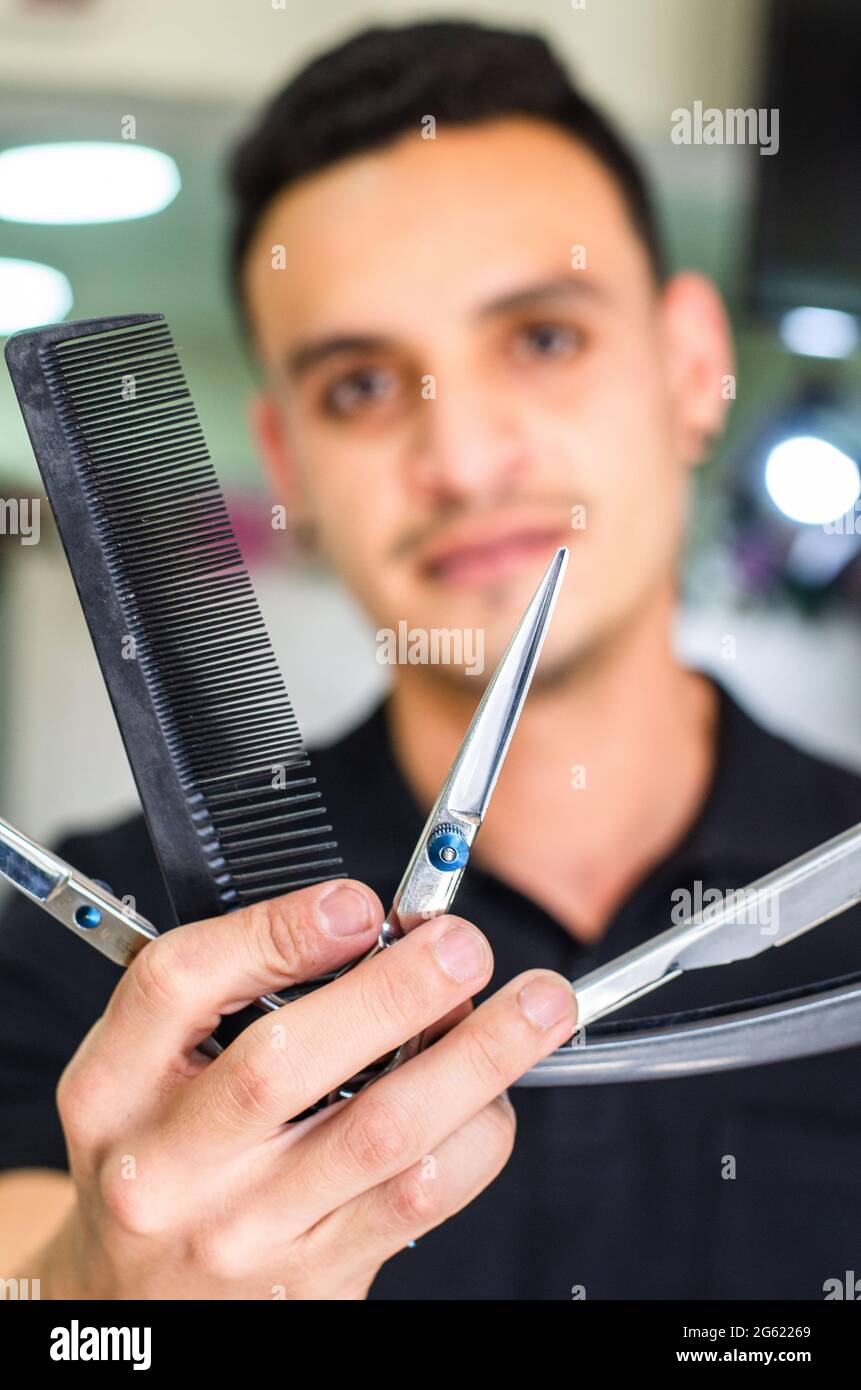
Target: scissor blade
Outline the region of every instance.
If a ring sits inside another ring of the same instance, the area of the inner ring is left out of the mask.
[[[94,948],[117,964],[127,968],[138,952],[157,935],[152,924],[118,899],[101,885],[80,874],[61,859],[4,821],[0,820],[0,873],[7,881]]]
[[[556,551],[479,704],[440,799],[450,810],[469,818],[483,819],[531,682],[568,561],[568,548],[562,547]]]
[[[782,945],[861,901],[861,825],[851,828],[737,892],[725,894],[717,912],[702,914],[700,934],[685,950],[680,961],[684,970],[722,964],[755,956],[770,947]]]
[[[64,874],[58,862],[4,821],[0,820],[0,875],[14,887],[37,902],[45,903],[63,880]]]
[[[724,895],[721,903],[666,931],[572,983],[578,1003],[580,1025],[606,1015],[668,982],[684,971],[721,965],[755,956],[772,947],[782,945],[861,901],[861,824],[837,836],[742,889]]]

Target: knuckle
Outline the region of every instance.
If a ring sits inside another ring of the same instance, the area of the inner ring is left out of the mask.
[[[92,1089],[88,1082],[85,1070],[74,1058],[60,1076],[56,1089],[55,1098],[58,1111],[66,1137],[73,1142],[79,1143],[89,1136],[91,1128],[90,1114]]]
[[[156,939],[140,952],[129,968],[127,979],[135,987],[145,1007],[160,1015],[174,1011],[186,995],[186,974],[182,941],[172,939],[181,937],[181,929]]]
[[[307,1093],[316,1085],[323,1069],[320,1056],[319,1039],[310,1037],[290,1024],[289,1009],[281,1009],[250,1025],[242,1042],[254,1051],[247,1058],[247,1066],[253,1072],[261,1074],[254,1080],[248,1079],[267,1106],[277,1098],[280,1106],[295,1095]]]
[[[79,1051],[70,1061],[59,1077],[55,1090],[55,1102],[65,1136],[71,1145],[79,1149],[91,1148],[98,1143],[104,1132],[106,1100],[113,1092],[115,1080],[110,1064],[98,1052],[88,1051],[85,1056]]]
[[[294,894],[253,905],[247,910],[251,933],[251,943],[258,963],[274,976],[293,977],[312,972],[320,948],[316,946],[314,933],[310,930],[306,908],[293,900]]]
[[[343,1134],[343,1143],[350,1160],[364,1177],[374,1177],[405,1165],[411,1158],[415,1143],[415,1128],[406,1111],[389,1097],[384,1099],[370,1095],[365,1099],[360,1097],[348,1106]]]
[[[396,961],[390,951],[377,958],[378,967],[373,973],[369,971],[362,982],[365,993],[364,1003],[368,1011],[377,1022],[398,1033],[416,1026],[423,1013],[423,988],[417,971],[404,968],[403,964]],[[358,982],[362,972],[357,973]]]
[[[433,1180],[423,1172],[423,1166],[418,1164],[391,1181],[388,1188],[388,1204],[395,1228],[412,1229],[432,1224],[442,1209],[439,1179]]]
[[[152,1198],[141,1178],[127,1176],[124,1172],[123,1162],[120,1156],[112,1156],[101,1165],[98,1177],[98,1188],[101,1204],[115,1225],[127,1235],[149,1236],[161,1234],[165,1226],[159,1206]]]
[[[270,1118],[278,1106],[285,1103],[280,1089],[267,1074],[259,1059],[245,1052],[240,1052],[230,1069],[228,1079],[229,1104],[238,1116],[247,1119]]]
[[[189,1238],[188,1256],[190,1264],[207,1279],[222,1285],[240,1283],[256,1272],[256,1261],[247,1241],[229,1229],[217,1228],[194,1231]]]
[[[482,1086],[490,1086],[498,1092],[507,1085],[511,1061],[510,1050],[490,1027],[475,1026],[465,1028],[462,1046],[465,1052],[465,1060],[476,1078]]]

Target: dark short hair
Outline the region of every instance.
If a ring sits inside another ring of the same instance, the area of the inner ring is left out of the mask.
[[[232,287],[244,319],[241,273],[245,255],[264,210],[279,191],[345,157],[384,146],[411,131],[420,130],[422,118],[432,114],[438,124],[469,125],[504,116],[524,115],[550,122],[580,140],[615,177],[634,227],[645,245],[658,282],[665,276],[664,254],[649,191],[638,162],[606,118],[577,89],[558,57],[542,37],[529,32],[487,27],[473,22],[433,21],[400,26],[368,28],[314,59],[273,98],[252,130],[240,142],[229,159],[228,176],[234,211],[229,267]]]

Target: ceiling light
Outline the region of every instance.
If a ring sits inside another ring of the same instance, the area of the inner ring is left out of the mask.
[[[858,348],[861,335],[857,318],[852,314],[838,310],[813,307],[799,307],[784,314],[780,323],[780,336],[786,347],[797,354],[827,358],[843,358],[849,356]]]
[[[137,218],[159,212],[171,203],[182,185],[177,167],[172,158],[157,150],[124,142],[63,142],[10,148],[0,154],[0,219],[41,224],[78,224],[108,222]]]
[[[854,459],[822,438],[810,435],[799,435],[783,440],[770,451],[765,468],[765,485],[774,504],[791,520],[806,524],[822,524],[836,520],[850,510],[861,495],[861,475]]]
[[[73,304],[71,284],[63,273],[51,266],[27,260],[0,258],[0,335],[5,336],[17,331],[63,320]]]

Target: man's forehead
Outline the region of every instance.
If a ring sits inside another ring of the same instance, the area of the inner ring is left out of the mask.
[[[423,141],[419,135],[402,137],[391,146],[347,159],[282,191],[267,208],[250,249],[246,269],[246,284],[256,317],[270,318],[275,307],[296,326],[344,327],[349,319],[370,327],[377,311],[399,309],[411,316],[420,305],[428,312],[467,314],[507,293],[528,292],[536,281],[580,277],[588,284],[596,278],[584,273],[591,260],[597,275],[603,263],[618,274],[625,259],[643,266],[646,260],[613,177],[583,145],[546,123],[520,118],[440,131],[436,141]]]

